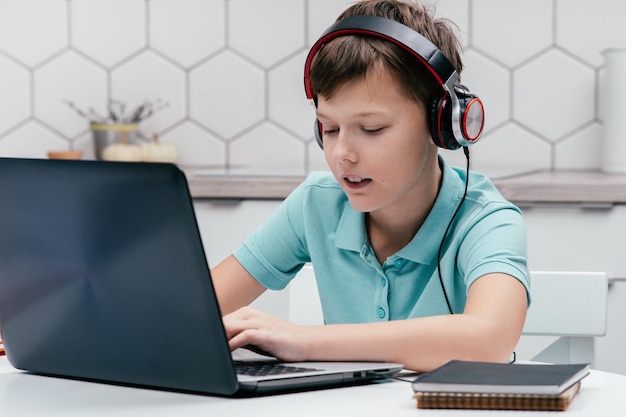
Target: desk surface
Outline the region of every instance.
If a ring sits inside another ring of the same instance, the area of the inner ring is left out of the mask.
[[[176,393],[71,380],[27,374],[13,368],[3,356],[0,360],[0,413],[1,417],[26,416],[145,416],[156,417],[215,416],[270,415],[274,417],[287,416],[392,416],[396,417],[422,415],[467,416],[494,416],[494,412],[477,410],[418,410],[412,396],[412,391],[409,383],[396,381],[353,387],[321,390],[303,393],[286,394],[254,398],[234,399]],[[626,392],[626,376],[598,371],[593,372],[583,380],[581,390],[568,409],[566,416],[626,416],[626,404],[623,397]],[[546,416],[546,412],[516,412],[522,416],[537,415]],[[517,413],[507,411],[507,415]]]

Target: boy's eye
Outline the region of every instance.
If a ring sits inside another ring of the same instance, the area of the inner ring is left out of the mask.
[[[369,128],[361,127],[361,129],[365,134],[370,135],[375,135],[379,133],[384,130],[384,127],[376,128]],[[324,127],[323,130],[323,135],[333,135],[338,134],[338,133],[340,129],[337,127]]]
[[[363,128],[363,131],[367,133],[368,134],[376,134],[381,132],[384,128],[382,127],[378,128]]]

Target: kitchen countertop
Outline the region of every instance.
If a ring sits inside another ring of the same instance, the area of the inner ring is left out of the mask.
[[[529,204],[544,204],[561,203],[594,206],[621,204],[626,204],[626,174],[609,174],[597,170],[591,171],[582,171],[541,171],[494,180],[494,184],[507,199],[520,205]]]
[[[626,204],[626,175],[604,173],[600,171],[583,170],[571,171],[538,171],[502,177],[491,175],[493,182],[506,199],[522,206],[561,204],[589,206],[609,206],[615,204]],[[304,180],[305,176],[301,174],[233,174],[208,173],[199,171],[186,170],[191,193],[194,198],[223,199],[283,199]]]

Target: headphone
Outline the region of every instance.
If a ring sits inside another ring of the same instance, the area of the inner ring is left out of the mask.
[[[310,82],[310,71],[313,58],[324,45],[337,37],[349,35],[364,35],[376,37],[389,41],[405,50],[422,63],[442,86],[443,92],[434,99],[429,110],[428,118],[431,135],[436,145],[444,149],[457,149],[475,143],[481,135],[484,124],[484,107],[481,100],[470,92],[465,86],[458,84],[459,76],[451,63],[436,46],[417,32],[398,22],[378,16],[359,15],[345,18],[336,22],[328,28],[311,48],[305,62],[304,81],[306,95],[315,107],[318,100]],[[321,123],[316,119],[314,125],[314,133],[318,145],[323,149],[322,128]]]

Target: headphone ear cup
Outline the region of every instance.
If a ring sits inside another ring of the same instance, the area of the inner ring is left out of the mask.
[[[432,101],[429,117],[431,135],[435,144],[444,149],[454,150],[462,146],[467,146],[474,143],[480,138],[484,125],[484,107],[482,101],[464,88],[459,87],[454,93],[459,102],[459,117],[457,129],[459,137],[455,136],[453,125],[452,109],[453,105],[448,92],[445,92]]]
[[[429,125],[432,138],[435,144],[440,148],[452,150],[457,149],[462,145],[455,139],[451,124],[452,111],[448,93],[446,92],[438,96],[432,101],[429,116]]]
[[[314,136],[316,140],[317,143],[321,149],[323,149],[322,128],[322,126],[318,119],[316,118],[314,122]]]

